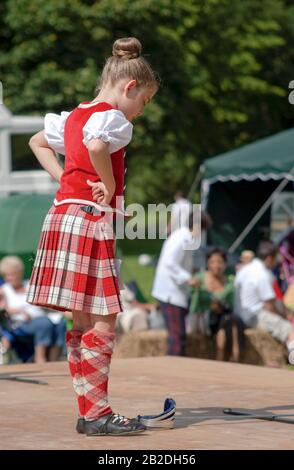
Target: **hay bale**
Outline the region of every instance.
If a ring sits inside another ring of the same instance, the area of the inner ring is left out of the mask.
[[[276,363],[281,366],[286,364],[286,350],[285,346],[276,340],[268,333],[258,329],[247,329],[245,332],[246,343],[245,344],[245,352],[244,357],[242,362],[245,362],[251,364],[255,364],[266,365],[272,362]]]
[[[166,354],[167,348],[167,334],[166,330],[146,330],[148,331],[131,332],[123,335],[119,338],[116,346],[114,355],[118,358],[156,356],[162,356]],[[286,363],[285,347],[277,341],[268,333],[255,329],[247,329],[245,332],[245,349],[241,358],[242,363],[258,365],[265,365],[274,362],[282,366]],[[213,338],[211,338],[195,332],[187,335],[187,356],[208,359],[215,359],[215,344]]]
[[[215,359],[215,344],[213,338],[204,335],[199,332],[194,332],[187,335],[187,340],[186,353],[188,357],[195,357],[205,359]]]
[[[167,349],[167,334],[166,330],[148,330],[144,331],[130,332],[119,337],[114,352],[114,356],[118,358],[140,357],[153,356],[162,356],[166,355]]]

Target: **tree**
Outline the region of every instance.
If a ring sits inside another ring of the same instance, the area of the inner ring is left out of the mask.
[[[111,44],[117,37],[136,36],[141,40],[145,53],[162,80],[161,90],[135,126],[134,139],[128,150],[129,179],[127,189],[128,200],[140,202],[170,201],[172,193],[179,187],[188,190],[198,168],[205,158],[291,126],[291,108],[287,100],[289,80],[294,79],[292,47],[294,18],[294,6],[283,0],[205,0],[102,0],[98,1],[68,0],[4,0],[1,4],[0,61],[1,79],[3,83],[5,104],[15,113],[43,113],[50,111],[70,110],[79,102],[91,98],[105,60],[111,52]]]

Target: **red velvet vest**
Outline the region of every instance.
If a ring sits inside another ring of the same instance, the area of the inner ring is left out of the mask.
[[[55,195],[58,202],[68,198],[83,199],[93,202],[92,193],[92,188],[86,183],[87,179],[97,182],[101,180],[91,162],[88,150],[82,141],[83,137],[82,129],[92,114],[96,112],[100,112],[113,109],[111,105],[103,102],[89,107],[78,107],[73,110],[68,117],[65,123],[64,133],[65,155],[65,163],[64,172],[61,178],[60,187]],[[112,167],[116,185],[116,189],[110,205],[115,208],[116,196],[123,196],[124,186],[124,160],[125,150],[122,148],[111,154]]]

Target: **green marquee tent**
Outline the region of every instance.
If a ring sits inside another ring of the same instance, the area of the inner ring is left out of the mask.
[[[35,252],[37,247],[42,226],[46,214],[53,202],[54,194],[28,194],[22,193],[0,198],[0,259],[6,255],[17,255],[21,257],[25,264],[25,276],[27,277],[30,273]]]
[[[289,129],[272,136],[264,138],[252,143],[207,160],[202,167],[202,205],[210,214],[214,223],[209,235],[208,243],[228,249],[283,180],[285,181],[285,190],[293,192],[294,170],[294,129]],[[270,225],[270,207],[255,225],[240,245],[239,249],[249,248],[255,249],[259,239],[267,233]]]

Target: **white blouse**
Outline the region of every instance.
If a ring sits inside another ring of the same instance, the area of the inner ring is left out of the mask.
[[[128,121],[122,112],[115,109],[98,112],[92,114],[86,123],[83,128],[83,143],[88,148],[90,140],[98,138],[107,143],[109,143],[109,152],[113,153],[125,146],[129,143],[132,137],[133,126],[130,121]],[[49,145],[57,152],[64,155],[65,154],[64,143],[64,127],[66,120],[70,113],[68,112],[62,112],[61,115],[53,114],[52,113],[46,114],[44,122],[45,133],[45,137]]]
[[[64,127],[66,120],[70,113],[64,111],[59,115],[51,113],[46,114],[44,120],[44,129],[45,137],[48,143],[54,150],[60,154],[65,155],[64,140]]]
[[[115,109],[93,113],[83,128],[83,135],[84,137],[83,142],[87,148],[90,140],[97,138],[101,139],[105,143],[109,142],[109,152],[113,153],[125,146],[131,141],[133,126],[130,121],[128,121],[122,112]]]

